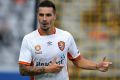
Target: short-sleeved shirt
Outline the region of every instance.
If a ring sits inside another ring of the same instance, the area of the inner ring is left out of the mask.
[[[56,58],[56,63],[59,64],[63,64],[64,66],[60,72],[56,73],[46,73],[38,75],[36,75],[34,76],[34,80],[69,80],[69,78],[67,68],[67,56],[69,52],[70,57],[71,55],[73,59],[78,58],[76,57],[80,56],[80,53],[78,49],[72,36],[69,32],[56,28],[55,29],[55,34],[47,35],[43,35],[45,36],[39,34],[38,30],[36,30],[26,35],[25,36],[23,39],[20,52],[19,60],[19,64],[29,64],[33,63],[33,66],[41,67],[44,66],[48,66],[51,62],[52,60]]]

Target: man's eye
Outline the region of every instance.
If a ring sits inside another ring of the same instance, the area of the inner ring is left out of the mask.
[[[44,16],[44,14],[39,14],[39,16]]]
[[[50,14],[46,14],[46,16],[51,17],[49,16],[53,16]]]

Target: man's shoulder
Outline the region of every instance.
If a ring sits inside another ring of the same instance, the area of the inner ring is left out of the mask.
[[[32,38],[36,36],[37,32],[37,30],[35,30],[25,35],[24,38]]]
[[[57,32],[60,34],[64,35],[71,36],[71,33],[65,30],[57,28]]]

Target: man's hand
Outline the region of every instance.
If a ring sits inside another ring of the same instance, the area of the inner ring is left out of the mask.
[[[53,62],[48,65],[50,66],[46,66],[45,69],[45,73],[56,73],[61,71],[64,66],[65,65],[60,64],[62,65],[56,64],[56,58],[52,61]]]
[[[102,72],[106,72],[110,66],[111,64],[112,66],[112,62],[106,61],[106,57],[104,57],[102,61],[102,63],[101,61],[98,65],[97,63],[97,69]]]
[[[26,75],[29,76],[27,75],[31,76],[38,75],[46,73],[56,73],[61,71],[64,66],[62,65],[56,64],[56,60],[55,58],[52,62],[52,64],[51,62],[48,66],[38,67],[34,66],[30,66],[30,64],[25,65],[27,64],[19,64],[19,68],[20,72],[21,75],[26,76]]]

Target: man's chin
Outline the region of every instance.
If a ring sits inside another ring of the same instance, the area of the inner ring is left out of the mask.
[[[43,30],[46,31],[50,30],[49,29],[49,27],[44,26],[40,28]]]

